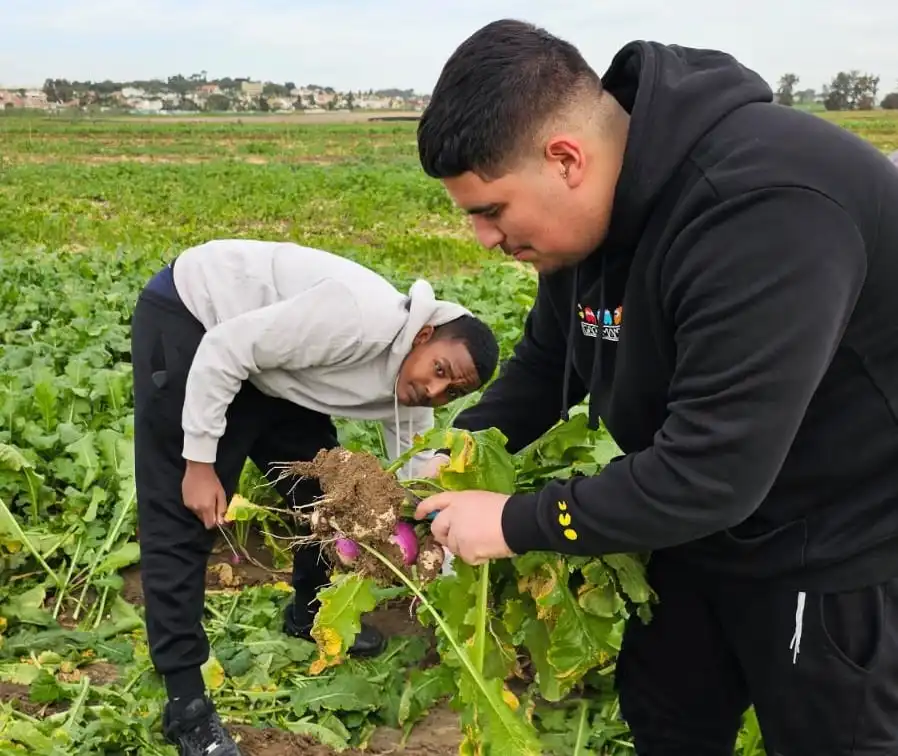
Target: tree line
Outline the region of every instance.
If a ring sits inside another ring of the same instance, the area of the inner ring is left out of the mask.
[[[140,89],[150,96],[156,96],[167,93],[173,93],[184,97],[194,92],[201,86],[209,84],[216,85],[223,92],[238,92],[242,83],[254,81],[248,77],[208,79],[206,70],[186,76],[179,74],[162,79],[123,81],[82,81],[47,78],[42,88],[49,101],[63,103],[79,99],[90,100],[91,94],[101,101],[105,101],[124,88]],[[263,96],[288,98],[298,86],[290,80],[283,83],[271,82],[263,82]],[[378,97],[414,97],[413,89],[390,88],[381,90],[369,90],[362,94]],[[308,84],[307,89],[333,95],[338,93],[333,87],[314,84]]]
[[[785,106],[822,104],[826,110],[837,111],[872,110],[876,108],[880,84],[880,76],[854,70],[838,72],[828,85],[824,85],[819,93],[813,89],[798,89],[800,79],[795,73],[786,73],[780,78],[776,92],[776,101]],[[879,107],[891,110],[898,109],[898,85],[896,90],[886,94],[879,103]]]

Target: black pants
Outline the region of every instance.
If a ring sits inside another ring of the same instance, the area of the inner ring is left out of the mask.
[[[731,756],[743,712],[754,703],[764,739],[767,756],[893,756],[898,753],[898,579],[862,590],[832,594],[806,592],[802,612],[796,591],[713,575],[656,557],[650,565],[650,579],[661,599],[648,626],[633,619],[626,630],[616,672],[622,714],[633,733],[638,756]],[[790,647],[798,625],[802,633],[798,654]]]
[[[144,292],[137,302],[132,321],[132,352],[135,410],[134,424],[136,477],[142,578],[150,656],[158,672],[164,676],[170,696],[194,697],[204,690],[199,667],[208,659],[209,644],[201,623],[204,609],[206,566],[219,529],[208,529],[183,503],[181,488],[186,463],[182,456],[183,435],[181,417],[187,374],[205,329],[178,300]],[[228,499],[232,498],[248,457],[272,480],[277,474],[269,474],[271,463],[311,459],[321,448],[337,446],[336,431],[329,417],[265,395],[246,381],[226,413],[226,431],[219,443],[215,468]],[[295,551],[293,578],[297,622],[312,621],[316,608],[313,599],[319,587],[328,583],[328,567],[317,547]],[[276,485],[289,506],[305,503],[321,493],[316,481],[287,480]]]

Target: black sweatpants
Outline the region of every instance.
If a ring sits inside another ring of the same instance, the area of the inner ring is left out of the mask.
[[[768,756],[895,756],[898,752],[898,579],[860,590],[831,594],[807,591],[800,602],[798,593],[770,583],[761,584],[707,573],[656,555],[649,567],[649,578],[661,599],[648,626],[633,618],[626,630],[616,672],[622,714],[634,735],[637,756],[732,756],[742,713],[754,703]],[[795,650],[796,630],[800,630],[800,643]]]
[[[135,410],[134,424],[136,477],[142,578],[150,656],[158,672],[164,676],[169,696],[190,698],[203,694],[200,666],[208,659],[209,644],[202,626],[207,561],[219,530],[207,528],[183,503],[181,487],[185,469],[181,420],[187,374],[205,329],[179,300],[144,291],[136,304],[132,322],[132,352]],[[271,463],[312,459],[320,449],[337,446],[336,431],[330,417],[264,394],[246,381],[227,411],[225,433],[219,443],[215,468],[228,499],[232,498],[248,457],[272,480],[278,475],[269,474]],[[296,550],[293,573],[296,620],[311,622],[317,609],[313,599],[319,587],[328,583],[328,567],[318,547]],[[289,505],[302,505],[321,493],[315,481],[286,480],[275,485]]]

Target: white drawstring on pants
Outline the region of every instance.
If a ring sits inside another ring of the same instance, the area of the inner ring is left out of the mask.
[[[803,628],[803,616],[806,604],[806,593],[802,591],[798,593],[797,600],[795,620],[795,629],[790,646],[793,651],[793,664],[797,664],[797,659],[799,654]]]

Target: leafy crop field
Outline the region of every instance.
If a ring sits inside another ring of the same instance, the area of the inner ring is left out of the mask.
[[[143,630],[133,471],[129,320],[136,296],[144,282],[184,246],[217,237],[287,239],[336,251],[370,265],[404,288],[417,276],[429,277],[440,295],[461,301],[491,322],[507,357],[536,289],[532,273],[478,248],[440,186],[423,176],[415,158],[414,123],[305,125],[265,120],[188,122],[0,118],[0,580],[0,752],[69,756],[76,754],[175,754],[159,734],[164,690],[149,664]],[[357,572],[344,573],[325,591],[314,644],[288,638],[281,633],[281,610],[290,596],[287,540],[293,525],[271,513],[278,501],[249,464],[208,573],[205,625],[214,653],[204,673],[220,710],[250,756],[350,753],[457,754],[631,754],[626,728],[618,719],[612,681],[622,621],[633,611],[650,617],[652,596],[638,556],[569,560],[537,555],[474,569],[458,564],[456,574],[424,584],[412,573],[382,565],[395,579],[387,586]],[[548,478],[598,470],[616,451],[609,437],[587,433],[580,415],[512,458],[494,432],[468,436],[447,430],[455,406],[443,409],[431,441],[455,448],[453,469],[439,478],[439,487],[533,488]],[[387,651],[374,661],[345,661],[342,653],[363,611],[391,638]],[[886,151],[898,149],[898,119],[877,112],[840,121]],[[375,425],[339,422],[343,445],[384,458]],[[761,755],[756,726],[749,715],[738,745],[742,756]]]

